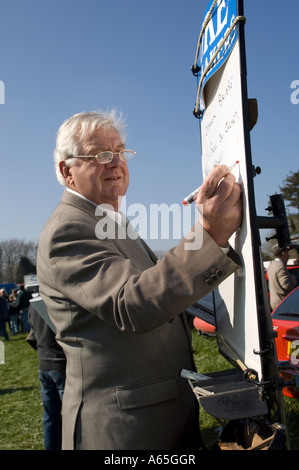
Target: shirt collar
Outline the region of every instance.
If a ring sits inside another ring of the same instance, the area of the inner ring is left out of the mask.
[[[107,215],[119,224],[120,224],[120,216],[121,212],[117,212],[109,209],[104,205],[103,208],[103,212],[107,213]],[[80,193],[67,187],[66,190],[71,193],[77,196],[93,205],[95,207],[102,206],[100,205],[99,205],[93,201],[90,200],[84,196]]]

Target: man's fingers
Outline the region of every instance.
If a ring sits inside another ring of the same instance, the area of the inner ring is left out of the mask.
[[[241,186],[237,183],[235,181],[235,176],[230,173],[224,177],[224,178],[219,185],[214,194],[216,198],[218,196],[222,199],[223,203],[225,201],[227,201],[231,204],[229,205],[233,205],[237,202],[241,195],[242,189],[241,191]]]
[[[233,206],[237,204],[240,200],[242,196],[242,189],[239,183],[234,183],[231,193],[230,197],[231,199],[231,205]]]
[[[216,167],[208,174],[203,183],[200,189],[197,199],[197,204],[202,204],[206,200],[212,197],[216,190],[222,178],[224,178],[227,173],[228,169],[227,165],[221,165]]]

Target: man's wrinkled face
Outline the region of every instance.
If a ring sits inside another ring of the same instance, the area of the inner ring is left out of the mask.
[[[108,204],[113,206],[114,210],[118,210],[120,201],[119,197],[124,196],[127,190],[129,182],[129,175],[126,161],[121,161],[118,155],[114,155],[113,160],[105,164],[99,163],[95,158],[87,159],[77,159],[76,165],[69,168],[61,161],[61,171],[66,181],[67,187],[76,191],[97,204]],[[111,129],[105,130],[96,130],[85,139],[82,143],[82,147],[80,150],[80,155],[93,156],[104,151],[118,152],[125,148],[116,130]]]

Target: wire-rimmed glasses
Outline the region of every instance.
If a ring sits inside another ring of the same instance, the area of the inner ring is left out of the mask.
[[[136,152],[132,150],[123,149],[125,150],[120,150],[119,152],[105,151],[99,153],[95,155],[85,155],[71,156],[67,158],[94,158],[99,162],[97,163],[105,164],[110,163],[113,159],[114,155],[118,155],[120,159],[120,160],[125,161],[131,160],[134,156]]]

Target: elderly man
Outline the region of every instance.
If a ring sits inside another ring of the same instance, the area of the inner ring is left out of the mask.
[[[239,267],[239,258],[228,245],[228,239],[240,226],[242,214],[241,189],[225,166],[216,167],[206,179],[197,198],[197,203],[202,208],[200,219],[188,235],[159,262],[143,240],[133,240],[132,236],[119,236],[117,215],[121,198],[127,191],[129,180],[127,160],[133,153],[125,149],[122,121],[114,111],[108,113],[79,113],[63,123],[58,134],[55,155],[55,162],[58,179],[66,188],[61,201],[46,224],[40,237],[37,263],[40,291],[57,331],[57,338],[67,357],[67,376],[63,404],[63,449],[198,449],[198,413],[196,400],[187,381],[179,376],[182,369],[195,370],[192,353],[190,331],[183,311],[200,297],[208,293]],[[187,249],[192,238],[202,237],[202,244],[193,250]]]

